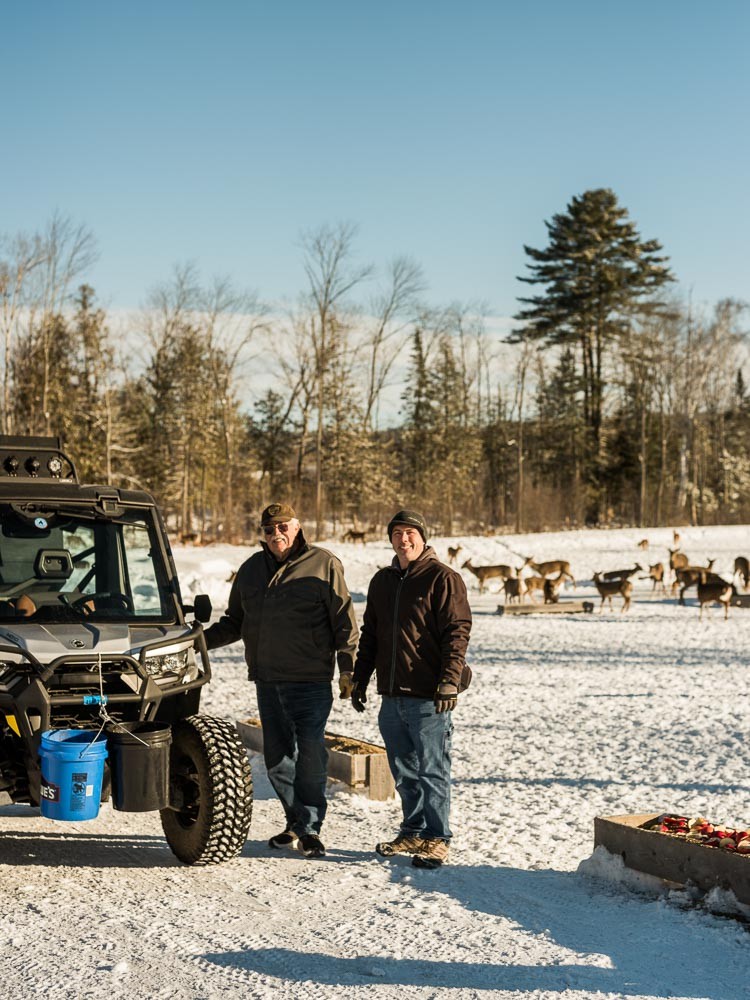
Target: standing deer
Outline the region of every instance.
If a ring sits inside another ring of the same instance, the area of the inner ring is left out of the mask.
[[[544,588],[543,586],[544,600],[544,604],[555,604],[559,602],[559,591],[564,582],[564,574],[560,573],[557,577],[549,578],[543,578]]]
[[[710,605],[715,602],[724,604],[724,619],[728,619],[728,610],[734,588],[731,584],[712,573],[704,571],[699,574],[697,582],[698,599],[700,607],[699,620],[702,620],[703,609],[705,605]]]
[[[349,541],[354,543],[359,542],[364,546],[366,543],[366,530],[356,530],[352,528],[345,532],[342,538],[342,542],[345,542]]]
[[[675,572],[675,580],[672,586],[673,593],[678,586],[680,587],[679,600],[679,604],[684,605],[684,592],[691,587],[696,585],[702,574],[706,574],[709,581],[714,582],[722,581],[717,574],[711,572],[715,559],[710,559],[706,566],[689,566],[683,569],[677,569]]]
[[[678,548],[673,549],[667,548],[670,555],[669,562],[669,567],[670,573],[674,580],[677,570],[687,569],[689,565],[689,560],[686,554],[680,552]]]
[[[665,571],[664,566],[661,562],[649,566],[649,571],[647,575],[639,578],[642,579],[650,579],[653,581],[652,594],[658,588],[662,594],[666,594],[666,588],[664,582]]]
[[[479,581],[479,590],[481,595],[484,591],[485,582],[490,579],[501,579],[504,581],[516,576],[514,568],[507,565],[481,566],[472,566],[471,559],[467,559],[460,568],[469,570]]]
[[[601,597],[600,613],[602,613],[605,601],[609,599],[610,610],[612,610],[612,596],[618,594],[622,596],[624,601],[623,605],[621,609],[621,613],[629,610],[633,586],[631,581],[627,578],[611,580],[604,580],[598,572],[593,574],[593,581]]]
[[[644,538],[637,543],[638,547],[642,550],[648,550],[649,546],[649,542],[648,538]]]
[[[643,568],[640,564],[636,563],[633,568],[610,571],[603,573],[601,578],[604,580],[610,580],[627,579],[633,576],[638,572],[643,570]]]
[[[542,577],[548,577],[554,574],[561,574],[572,581],[573,586],[576,586],[576,582],[571,572],[569,562],[564,560],[553,560],[540,563],[535,562],[532,557],[527,557],[524,563],[524,568],[528,566]]]
[[[503,584],[505,599],[505,603],[515,600],[520,604],[526,593],[526,582],[521,577],[516,576],[504,579]]]
[[[451,565],[456,565],[458,555],[462,550],[463,546],[459,544],[454,547],[449,546],[447,550],[448,558],[448,563]]]
[[[532,576],[524,579],[525,590],[533,601],[533,596],[537,591],[544,596],[545,590],[545,586],[548,581],[543,577],[539,576]]]
[[[667,548],[669,553],[670,553],[669,566],[672,571],[679,569],[686,569],[689,565],[689,560],[686,554],[680,552],[678,548],[674,549]]]
[[[747,557],[739,556],[734,559],[734,572],[733,576],[740,576],[744,590],[747,590],[750,583],[750,564]]]

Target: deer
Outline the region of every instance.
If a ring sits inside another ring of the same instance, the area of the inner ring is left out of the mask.
[[[603,580],[608,580],[627,579],[643,571],[643,567],[637,563],[630,569],[625,569],[610,571],[601,574]]]
[[[544,604],[555,604],[559,602],[559,591],[564,582],[564,574],[560,573],[557,577],[551,578],[543,578],[544,588],[543,586],[544,600]]]
[[[675,529],[673,529],[673,543],[677,549],[679,548],[681,539],[680,533]]]
[[[345,532],[342,538],[342,542],[346,542],[349,541],[354,543],[359,542],[364,546],[366,543],[366,538],[367,532],[364,530],[356,530],[352,528]]]
[[[750,564],[747,557],[739,556],[734,559],[734,572],[733,577],[739,575],[742,581],[743,589],[747,590],[750,583]]]
[[[571,572],[569,562],[564,560],[553,560],[540,563],[535,562],[532,557],[527,557],[524,563],[524,568],[528,566],[542,577],[548,577],[554,574],[561,574],[571,580],[573,586],[576,586],[576,582]]]
[[[524,579],[525,588],[529,598],[533,600],[533,596],[537,591],[544,596],[546,583],[548,582],[544,577],[538,576],[532,576]]]
[[[621,614],[629,610],[633,586],[631,581],[627,578],[608,580],[604,580],[598,572],[593,573],[593,581],[601,597],[600,615],[603,611],[605,600],[609,600],[610,609],[612,609],[612,596],[618,594],[623,597],[623,605],[621,609]]]
[[[685,553],[680,552],[678,548],[672,549],[668,548],[669,556],[669,569],[672,576],[676,577],[677,570],[687,569],[690,564],[688,557]]]
[[[449,546],[447,550],[448,560],[448,565],[456,565],[458,555],[463,549],[462,545],[459,544],[454,547]]]
[[[715,601],[724,605],[724,619],[727,620],[729,607],[734,591],[734,586],[711,572],[704,571],[699,574],[697,581],[698,600],[700,607],[699,620],[702,620],[703,609],[705,605],[712,605]]]
[[[712,569],[715,559],[709,559],[706,566],[689,566],[683,569],[676,570],[675,576],[675,580],[672,586],[673,593],[677,586],[680,586],[679,604],[685,605],[684,595],[685,591],[691,587],[696,585],[702,574],[705,574],[708,582],[725,582],[716,574],[712,572]]]
[[[526,588],[526,581],[516,576],[507,578],[503,582],[503,586],[505,597],[505,603],[515,600],[520,604],[527,591]]]
[[[644,538],[637,543],[637,547],[644,551],[648,550],[649,546],[649,542],[648,538]]]
[[[460,568],[469,570],[479,581],[479,591],[481,595],[484,591],[485,582],[490,579],[500,579],[504,581],[516,575],[514,568],[508,565],[480,566],[472,566],[471,559],[467,559]]]
[[[670,570],[675,571],[679,569],[686,569],[689,565],[689,561],[688,556],[684,553],[680,552],[678,548],[675,549],[667,548],[670,555],[669,564]]]
[[[665,569],[663,563],[659,562],[649,566],[649,573],[639,578],[643,580],[651,579],[653,581],[652,594],[658,587],[661,593],[666,594],[666,588],[664,582]]]

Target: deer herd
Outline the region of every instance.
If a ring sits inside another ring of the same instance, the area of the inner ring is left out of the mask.
[[[608,601],[611,610],[613,596],[622,598],[621,612],[629,611],[635,578],[652,581],[652,592],[666,597],[668,592],[673,596],[679,592],[679,604],[685,605],[685,592],[691,588],[696,587],[701,620],[704,607],[716,603],[723,605],[726,619],[732,597],[738,593],[738,586],[747,591],[750,587],[750,565],[747,557],[739,556],[735,559],[732,580],[727,580],[713,570],[715,559],[709,559],[705,565],[693,565],[686,554],[679,549],[680,535],[674,532],[675,549],[668,548],[669,558],[668,563],[659,562],[649,565],[647,570],[637,561],[632,567],[593,573],[593,582],[601,598],[600,614]],[[504,564],[492,565],[474,565],[470,558],[463,562],[461,568],[467,570],[478,579],[480,594],[484,593],[487,582],[491,580],[501,580],[506,603],[513,601],[534,600],[538,593],[544,603],[556,603],[559,599],[559,591],[567,580],[576,585],[568,560],[538,562],[528,556],[519,567]],[[448,561],[455,565],[461,545],[448,549]],[[645,538],[637,546],[643,550],[648,549],[648,542]]]
[[[636,561],[632,567],[593,573],[593,582],[601,598],[600,613],[608,601],[611,610],[613,596],[622,598],[621,612],[629,611],[633,590],[633,578],[652,581],[651,593],[663,596],[678,594],[679,603],[684,606],[686,590],[696,587],[701,619],[704,607],[716,603],[724,605],[724,618],[728,617],[729,606],[739,587],[746,591],[750,588],[750,567],[748,558],[739,555],[735,560],[732,581],[713,571],[715,559],[708,559],[706,565],[693,565],[681,548],[680,532],[673,531],[673,548],[667,547],[669,561],[650,564],[647,569]],[[533,557],[526,557],[520,567],[508,564],[474,565],[471,558],[464,559],[460,566],[477,578],[480,594],[484,594],[488,581],[500,581],[506,602],[538,599],[545,604],[558,603],[560,591],[567,581],[576,587],[576,581],[567,560],[535,561]],[[365,544],[368,535],[376,532],[372,524],[368,531],[351,529],[344,534],[343,541]],[[461,544],[447,546],[447,563],[459,567],[459,556],[464,550]],[[643,553],[649,550],[649,538],[644,538],[636,544]]]

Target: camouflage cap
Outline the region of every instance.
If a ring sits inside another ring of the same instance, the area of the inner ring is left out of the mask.
[[[261,526],[286,522],[296,518],[296,514],[292,506],[287,503],[270,503],[263,511],[261,515]]]

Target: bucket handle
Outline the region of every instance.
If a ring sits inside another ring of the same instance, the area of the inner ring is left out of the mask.
[[[98,672],[100,692],[99,701],[99,709],[98,714],[102,721],[100,726],[91,742],[80,751],[79,759],[84,757],[97,740],[108,723],[116,729],[127,733],[147,748],[149,744],[135,733],[128,731],[123,724],[112,718],[109,714],[106,708],[107,699],[103,691],[102,662],[102,656],[100,652],[98,655]]]

